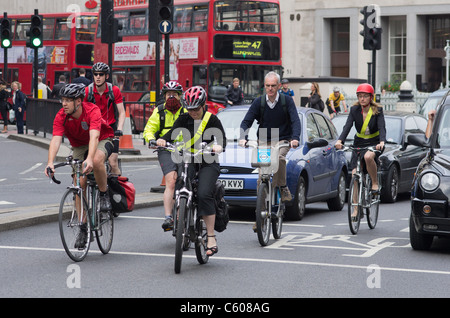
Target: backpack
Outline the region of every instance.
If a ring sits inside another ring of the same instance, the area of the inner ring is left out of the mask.
[[[108,89],[108,97],[109,95],[107,109],[109,110],[111,103],[114,107],[114,115],[116,122],[118,119],[118,111],[117,106],[115,102],[115,97],[113,91],[113,86],[110,82],[106,82]],[[94,83],[90,83],[88,87],[89,88],[87,101],[90,102],[94,104],[96,103],[93,93],[93,87]]]
[[[112,207],[112,211],[117,213],[130,212],[134,209],[135,201],[135,188],[133,183],[129,181],[128,177],[118,176],[119,177],[110,175],[108,178],[108,192],[110,199]]]
[[[216,181],[214,196],[215,200],[216,215],[214,228],[216,232],[221,232],[225,230],[229,221],[228,205],[224,198],[225,191],[224,186],[221,181]]]

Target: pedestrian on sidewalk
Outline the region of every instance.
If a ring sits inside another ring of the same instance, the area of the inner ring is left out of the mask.
[[[6,89],[6,83],[2,81],[0,83],[0,113],[2,117],[4,126],[4,128],[1,132],[1,133],[5,133],[7,132],[8,114],[9,109],[8,105],[9,105],[7,100],[10,96],[10,94]]]
[[[25,94],[21,91],[21,87],[22,87],[21,83],[17,81],[13,81],[11,85],[12,92],[13,108],[15,112],[17,131],[18,134],[23,134],[24,132],[23,127],[24,129],[24,116],[26,109],[26,98]]]

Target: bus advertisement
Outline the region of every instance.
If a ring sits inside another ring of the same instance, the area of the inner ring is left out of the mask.
[[[226,90],[235,78],[239,78],[245,101],[249,103],[262,93],[265,73],[275,71],[282,75],[282,69],[280,9],[278,0],[249,1],[223,0],[174,0],[174,33],[169,36],[169,79],[178,81],[185,89],[191,86],[199,85],[205,88],[208,94],[208,110],[214,113],[224,107]],[[164,74],[155,75],[155,60],[156,44],[148,41],[148,4],[124,5],[116,0],[114,11],[115,16],[123,26],[119,33],[123,41],[114,44],[113,53],[112,82],[120,88],[126,102],[150,101],[151,92],[161,89],[164,79]],[[95,62],[108,62],[107,44],[101,43],[101,18],[98,23],[94,55]],[[164,35],[160,44],[161,73],[164,73]],[[151,113],[151,106],[142,121],[143,126]]]

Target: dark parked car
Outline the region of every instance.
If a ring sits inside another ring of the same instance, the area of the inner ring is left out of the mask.
[[[417,169],[411,193],[410,240],[412,248],[418,250],[426,250],[430,248],[432,244],[434,236],[450,236],[450,217],[448,204],[450,200],[450,98],[448,95],[443,101],[442,107],[438,105],[435,122],[433,127],[431,136],[428,140],[424,134],[412,135],[408,136],[408,142],[419,147],[426,147],[428,150],[428,154],[420,163]]]
[[[382,202],[387,202],[391,203],[396,201],[398,193],[410,192],[412,182],[416,168],[419,163],[425,156],[427,152],[425,148],[406,144],[406,139],[407,135],[413,133],[425,133],[427,121],[424,117],[415,113],[397,112],[384,111],[386,125],[387,141],[384,152],[380,157],[380,170],[382,182],[381,198]],[[332,119],[333,122],[340,134],[347,119],[348,115],[339,115]],[[346,144],[352,144],[356,129],[353,127],[346,140]],[[348,152],[347,159],[350,160],[352,154]],[[350,174],[347,180],[350,181]]]
[[[290,150],[287,156],[287,184],[293,196],[293,200],[287,204],[286,217],[292,220],[299,220],[305,215],[305,204],[320,201],[326,201],[330,210],[335,211],[342,210],[345,202],[346,190],[345,185],[347,173],[347,162],[343,153],[335,150],[334,145],[338,135],[336,130],[332,123],[324,114],[313,109],[301,107],[298,111],[301,124],[301,136],[298,148]],[[225,199],[229,205],[242,206],[256,206],[256,194],[258,175],[258,170],[251,167],[251,148],[242,148],[237,145],[240,124],[248,110],[249,105],[229,107],[217,114],[224,127],[228,141],[226,151],[220,156],[221,174],[219,178],[225,186]],[[256,124],[255,122],[249,135],[249,140],[256,140]]]

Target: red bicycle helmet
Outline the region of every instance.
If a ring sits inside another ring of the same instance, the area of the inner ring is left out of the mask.
[[[364,84],[360,84],[357,89],[356,94],[361,93],[367,93],[373,96],[374,94],[374,90],[373,86],[367,83],[362,83]]]
[[[187,109],[195,109],[199,107],[204,105],[206,103],[207,95],[205,90],[200,86],[195,86],[188,89],[184,92],[182,100],[183,106]]]
[[[170,91],[174,91],[178,93],[180,96],[183,92],[183,88],[181,84],[180,84],[176,81],[169,81],[163,85],[162,92],[163,96],[166,92]]]

